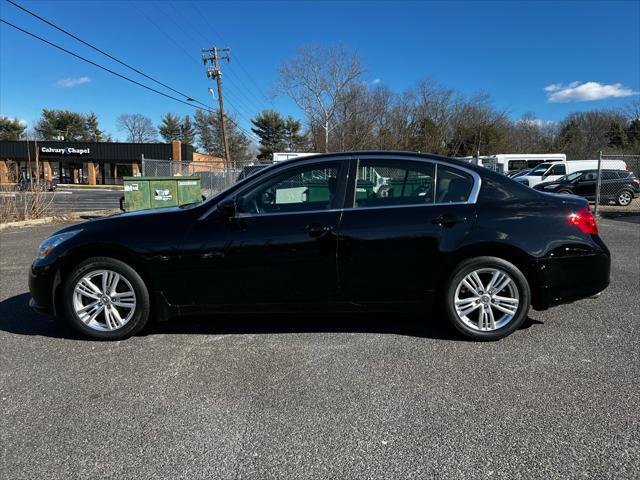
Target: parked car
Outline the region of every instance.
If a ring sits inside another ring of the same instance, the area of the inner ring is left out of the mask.
[[[640,194],[640,181],[631,171],[602,169],[601,175],[600,201],[605,202],[615,202],[621,206],[628,206],[634,198]],[[546,182],[536,185],[534,189],[550,193],[578,195],[592,201],[596,199],[597,181],[598,170],[583,170],[565,176],[553,182]]]
[[[517,181],[531,187],[535,187],[539,183],[555,181],[566,175],[579,171],[594,169],[598,169],[598,160],[571,160],[569,161],[556,161],[549,163],[543,163],[532,169],[528,174],[517,177]],[[607,160],[607,168],[612,169],[627,171],[627,164],[621,160]]]
[[[586,200],[577,197],[548,195],[522,185],[500,174],[445,157],[405,152],[352,152],[299,158],[270,166],[203,202],[180,207],[125,213],[64,228],[43,242],[29,273],[33,309],[62,317],[83,334],[96,339],[122,339],[139,331],[152,316],[161,321],[181,315],[232,312],[369,310],[430,312],[441,303],[451,324],[463,334],[477,340],[498,340],[521,326],[531,306],[540,310],[600,293],[609,284],[610,256]]]

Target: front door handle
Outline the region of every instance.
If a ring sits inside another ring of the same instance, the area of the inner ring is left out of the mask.
[[[467,222],[467,217],[455,216],[451,214],[444,214],[432,219],[432,223],[443,226],[451,226],[457,223]]]
[[[312,224],[306,225],[304,231],[312,237],[317,237],[321,236],[326,233],[333,231],[333,227],[319,224],[317,222]]]

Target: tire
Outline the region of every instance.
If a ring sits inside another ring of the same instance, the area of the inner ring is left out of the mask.
[[[445,299],[445,311],[449,321],[459,332],[468,338],[481,341],[493,341],[506,337],[521,326],[527,316],[531,301],[530,287],[523,273],[513,264],[500,258],[487,256],[470,258],[460,263],[452,273],[447,281]],[[500,290],[484,290],[491,285],[496,271],[501,275],[495,275],[495,287]],[[467,277],[475,273],[480,280],[480,284],[472,277]],[[467,284],[475,290],[467,288]]]
[[[632,202],[634,197],[634,193],[629,190],[621,190],[616,196],[615,201],[617,205],[622,206],[627,206]]]
[[[66,320],[75,329],[87,337],[98,340],[119,340],[127,338],[141,330],[148,321],[150,313],[150,303],[148,290],[142,278],[134,269],[122,261],[108,257],[93,257],[82,262],[73,270],[66,280],[63,291],[63,302]],[[106,282],[107,288],[103,288]]]
[[[566,195],[574,195],[572,194],[574,193],[569,190],[558,190],[560,191],[556,192],[557,194]]]

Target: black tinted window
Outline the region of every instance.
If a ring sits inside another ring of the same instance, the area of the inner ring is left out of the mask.
[[[391,160],[361,160],[358,167],[355,196],[355,207],[385,206],[421,204],[433,203],[434,195],[434,164],[426,162]]]
[[[619,178],[616,172],[607,171],[603,171],[602,174],[602,180],[616,180]]]
[[[337,162],[322,164],[322,168],[317,165],[311,165],[297,169],[288,170],[259,184],[248,191],[238,196],[236,200],[239,212],[246,214],[276,213],[296,212],[328,209],[332,208],[337,188],[337,182],[339,166]]]
[[[438,163],[437,176],[436,203],[444,203],[463,202],[467,201],[473,186],[473,180],[471,176],[457,169],[446,166]]]
[[[549,175],[565,175],[566,173],[566,169],[565,165],[561,164],[557,164],[552,167],[549,173]]]

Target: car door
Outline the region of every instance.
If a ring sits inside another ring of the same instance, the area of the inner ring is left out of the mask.
[[[383,302],[409,302],[427,300],[426,295],[435,289],[447,255],[461,244],[475,221],[475,204],[468,199],[477,195],[479,176],[470,170],[441,164],[434,161],[385,157],[379,158],[360,158],[352,161],[350,187],[347,191],[347,201],[338,232],[338,244],[340,297],[343,301],[361,304],[379,304]]]
[[[575,185],[574,189],[574,193],[579,196],[589,199],[595,198],[595,194],[597,182],[597,170],[590,170],[584,172]]]
[[[252,305],[328,301],[335,297],[337,287],[336,252],[337,244],[336,231],[340,217],[340,208],[344,199],[344,186],[349,161],[316,161],[274,170],[256,179],[223,201],[235,204],[235,214],[229,217],[216,210],[199,222],[191,234],[185,250],[185,261],[189,261],[191,274],[188,278],[191,294],[191,300],[194,305],[236,305],[249,310]]]

